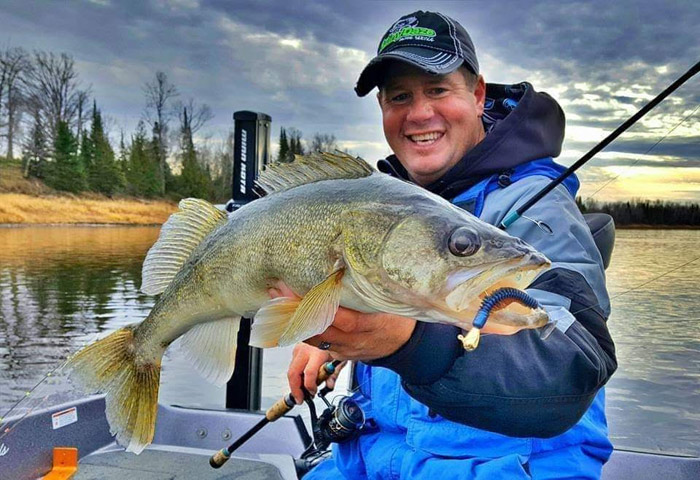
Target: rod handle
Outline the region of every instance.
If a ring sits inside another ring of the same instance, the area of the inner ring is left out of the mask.
[[[316,382],[317,385],[319,385],[327,380],[336,370],[336,368],[341,362],[336,360],[332,362],[328,362],[324,364],[320,367]]]
[[[209,462],[211,467],[215,468],[219,468],[230,459],[230,454],[227,448],[224,448],[217,452],[210,458]]]
[[[272,406],[266,411],[265,416],[268,421],[272,422],[280,418],[285,414],[291,410],[296,404],[294,399],[290,393],[279,400]]]

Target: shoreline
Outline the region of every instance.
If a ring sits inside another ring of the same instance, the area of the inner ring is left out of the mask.
[[[94,222],[84,222],[80,223],[76,222],[62,223],[58,222],[50,223],[0,223],[0,229],[5,228],[16,228],[39,227],[43,228],[62,227],[87,227],[91,228],[108,227],[161,227],[164,222],[156,223],[135,223],[103,222],[96,221]],[[684,225],[657,225],[636,224],[632,225],[624,225],[620,226],[616,225],[616,230],[700,230],[700,226]]]
[[[149,225],[154,226],[162,225],[178,208],[176,202],[160,199],[144,199],[133,197],[120,197],[110,198],[95,194],[87,195],[48,195],[39,197],[23,193],[0,193],[0,226],[10,227],[27,226],[65,226],[69,225],[84,226],[124,226],[128,225],[141,226]]]
[[[8,229],[13,228],[24,228],[39,227],[43,228],[64,227],[87,227],[91,228],[108,227],[161,227],[164,223],[107,223],[92,222],[88,223],[0,223],[0,229],[4,228]]]
[[[0,192],[0,228],[47,227],[107,227],[144,226],[159,227],[178,209],[177,203],[161,199],[145,199],[133,197],[122,197],[110,198],[94,194],[86,195],[48,195],[39,197],[25,193]],[[628,225],[616,225],[616,230],[699,230],[699,225],[670,225],[630,224]]]

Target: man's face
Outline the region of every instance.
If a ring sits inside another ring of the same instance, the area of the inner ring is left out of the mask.
[[[386,80],[378,95],[383,118],[383,126],[386,139],[395,154],[417,184],[425,186],[440,178],[485,136],[481,118],[483,111],[485,95],[485,84],[481,75],[474,89],[468,86],[465,77],[459,70],[443,76],[432,75],[403,63],[395,62],[387,67]]]

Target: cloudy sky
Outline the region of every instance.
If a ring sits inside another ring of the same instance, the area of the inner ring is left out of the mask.
[[[399,16],[420,9],[441,11],[460,21],[472,35],[486,81],[513,83],[526,80],[558,99],[567,115],[567,138],[560,161],[569,165],[700,59],[700,7],[696,1],[517,1],[415,1],[179,0],[100,0],[52,1],[4,0],[0,5],[0,45],[69,53],[75,58],[82,85],[89,86],[104,114],[112,118],[115,130],[133,131],[144,107],[142,86],[162,69],[179,89],[182,97],[212,106],[215,116],[202,134],[221,139],[232,124],[234,110],[257,110],[272,116],[275,145],[280,126],[295,127],[308,139],[316,132],[334,134],[342,147],[373,161],[390,153],[381,130],[380,116],[374,95],[359,99],[352,90],[359,73],[373,55],[381,35]],[[700,201],[700,95],[700,75],[688,83],[581,170],[582,195],[600,200],[639,198]],[[667,133],[668,137],[647,154],[648,149]],[[687,120],[670,133],[687,116]]]

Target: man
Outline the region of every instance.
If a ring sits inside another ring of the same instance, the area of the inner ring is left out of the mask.
[[[314,393],[316,374],[321,364],[332,357],[358,360],[355,374],[359,389],[354,395],[371,421],[361,436],[350,443],[334,446],[333,455],[304,478],[597,478],[612,449],[607,437],[602,387],[616,368],[614,348],[605,323],[610,309],[601,257],[573,199],[579,183],[573,176],[530,209],[527,215],[541,224],[522,217],[507,230],[531,244],[551,258],[553,267],[536,279],[527,292],[538,299],[558,324],[547,340],[531,329],[511,336],[485,335],[477,351],[466,353],[457,339],[459,329],[447,325],[429,324],[387,314],[364,314],[340,308],[331,328],[295,348],[288,375],[294,396],[301,403],[301,384]],[[461,25],[443,14],[418,11],[400,18],[382,38],[377,55],[362,72],[355,90],[362,97],[377,86],[385,136],[394,154],[378,164],[381,171],[409,180],[496,224],[564,170],[550,159],[560,153],[564,127],[563,111],[549,95],[536,92],[530,84],[485,85],[470,37]],[[291,294],[283,284],[272,295]]]

